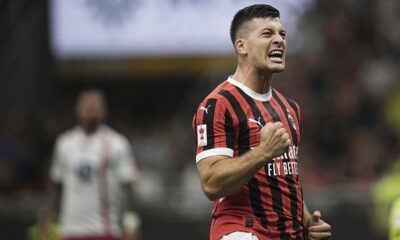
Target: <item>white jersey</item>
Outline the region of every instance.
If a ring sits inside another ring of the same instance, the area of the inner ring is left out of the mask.
[[[111,235],[117,237],[121,236],[120,218],[123,192],[121,188],[122,183],[129,183],[135,181],[138,175],[130,145],[127,139],[112,129],[103,125],[94,133],[88,136],[84,133],[82,128],[78,127],[70,130],[63,134],[58,138],[56,143],[53,162],[50,171],[50,176],[53,181],[62,184],[63,189],[61,203],[61,211],[60,215],[61,235],[73,237]]]

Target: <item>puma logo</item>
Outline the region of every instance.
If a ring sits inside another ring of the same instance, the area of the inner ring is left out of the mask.
[[[200,110],[204,110],[206,113],[207,115],[208,113],[208,108],[212,106],[210,105],[209,105],[206,107],[201,106],[200,109]]]
[[[248,118],[248,121],[254,123],[255,123],[259,126],[260,126],[261,129],[263,126],[261,122],[261,117],[259,117],[258,120],[252,119],[253,118]]]

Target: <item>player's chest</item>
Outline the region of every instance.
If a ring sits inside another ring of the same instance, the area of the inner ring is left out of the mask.
[[[251,107],[243,108],[242,114],[238,114],[234,120],[233,118],[233,124],[235,135],[239,143],[248,141],[252,147],[258,145],[260,138],[260,131],[262,127],[269,123],[280,122],[282,123],[286,131],[289,135],[293,143],[297,145],[300,140],[300,132],[298,126],[298,120],[294,112],[286,108],[283,108],[274,104],[268,104],[262,105],[257,107],[259,108]]]
[[[111,149],[103,145],[100,141],[96,142],[80,142],[78,141],[71,144],[65,148],[63,153],[65,161],[64,162],[67,173],[71,178],[79,180],[79,182],[84,183],[90,183],[106,170],[113,163],[112,158],[112,154]]]

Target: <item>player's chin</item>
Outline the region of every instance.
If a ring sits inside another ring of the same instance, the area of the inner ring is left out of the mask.
[[[280,64],[274,63],[273,64],[269,64],[268,67],[267,67],[270,72],[277,73],[284,71],[285,67],[285,64],[283,63],[278,63]]]

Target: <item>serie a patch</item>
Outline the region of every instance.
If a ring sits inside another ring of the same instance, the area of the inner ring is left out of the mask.
[[[207,144],[207,125],[205,124],[201,124],[203,125],[197,125],[197,143],[198,147],[206,146]]]

